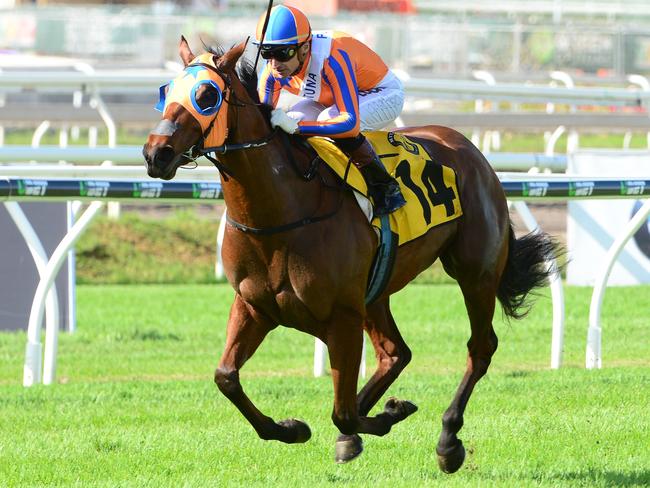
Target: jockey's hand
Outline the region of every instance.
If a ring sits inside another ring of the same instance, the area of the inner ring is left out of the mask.
[[[279,127],[286,132],[290,134],[295,134],[298,130],[298,121],[288,116],[284,110],[280,109],[274,109],[271,113],[270,123],[274,127]]]

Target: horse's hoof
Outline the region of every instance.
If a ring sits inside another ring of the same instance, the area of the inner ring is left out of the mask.
[[[309,427],[306,423],[301,421],[297,419],[288,419],[278,422],[278,424],[288,430],[289,430],[290,436],[285,442],[290,443],[303,443],[309,440],[311,436],[311,431]]]
[[[396,398],[392,397],[388,399],[383,410],[387,413],[394,419],[395,423],[399,422],[405,419],[409,416],[417,411],[418,407],[413,403],[407,400],[400,400]]]
[[[459,440],[451,449],[441,449],[439,446],[436,450],[439,468],[445,473],[450,474],[455,473],[462,465],[465,459],[465,450],[461,441]]]
[[[348,435],[341,434],[337,439],[335,447],[335,461],[339,464],[346,463],[358,457],[363,452],[363,443],[361,438],[358,434]]]

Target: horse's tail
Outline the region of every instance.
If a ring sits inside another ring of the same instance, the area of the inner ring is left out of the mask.
[[[550,276],[555,273],[554,263],[564,252],[560,244],[548,234],[538,231],[530,233],[518,239],[515,237],[512,225],[510,225],[509,244],[509,250],[506,265],[497,292],[497,297],[501,304],[505,315],[512,318],[519,319],[525,316],[531,308],[526,303],[529,293],[533,290],[546,284]]]

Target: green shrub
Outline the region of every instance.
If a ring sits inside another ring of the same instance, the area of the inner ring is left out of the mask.
[[[216,237],[219,224],[218,220],[202,218],[190,210],[181,210],[161,218],[152,219],[135,212],[124,212],[117,221],[104,216],[99,216],[81,238],[76,246],[77,266],[77,279],[79,283],[109,284],[128,283],[216,283],[214,268],[216,257]]]
[[[207,218],[190,209],[182,209],[162,217],[150,218],[143,213],[133,211],[123,212],[118,221],[104,216],[98,217],[80,239],[76,246],[77,280],[79,284],[194,283],[217,283],[214,270],[216,259],[216,238],[219,222],[216,218]],[[415,280],[420,283],[448,283],[453,282],[444,272],[438,261]],[[222,214],[215,209],[214,215]]]

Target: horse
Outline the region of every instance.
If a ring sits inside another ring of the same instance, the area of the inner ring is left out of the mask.
[[[339,179],[326,167],[313,168],[313,154],[305,148],[303,140],[272,128],[269,121],[270,107],[261,104],[256,89],[257,77],[249,62],[241,59],[247,40],[227,50],[209,49],[197,58],[186,41],[182,36],[178,51],[186,70],[161,92],[168,98],[161,121],[150,133],[142,150],[149,177],[170,180],[178,168],[202,154],[208,155],[220,171],[228,222],[222,244],[223,269],[236,294],[228,316],[225,348],[213,377],[219,390],[236,406],[262,439],[293,443],[305,443],[312,434],[306,422],[294,418],[278,421],[260,411],[244,391],[238,373],[271,330],[281,325],[315,336],[327,345],[334,391],[332,421],[340,432],[335,443],[335,462],[344,463],[357,457],[364,450],[360,434],[382,436],[418,409],[411,401],[390,398],[379,415],[368,414],[411,360],[411,351],[402,337],[391,312],[390,297],[438,259],[462,291],[471,329],[465,373],[452,401],[442,417],[442,428],[436,450],[439,468],[451,474],[462,466],[466,452],[458,436],[472,389],[486,373],[499,343],[492,324],[497,298],[506,318],[522,319],[529,309],[529,292],[545,284],[554,270],[551,264],[561,250],[554,238],[540,231],[517,238],[514,233],[504,192],[496,174],[478,148],[454,129],[434,125],[402,129],[404,134],[424,147],[432,158],[445,162],[456,171],[463,217],[430,229],[426,234],[397,248],[394,267],[384,291],[373,303],[365,304],[364,296],[378,240],[351,191],[343,189]],[[364,330],[372,341],[377,361],[376,371],[357,393]]]

